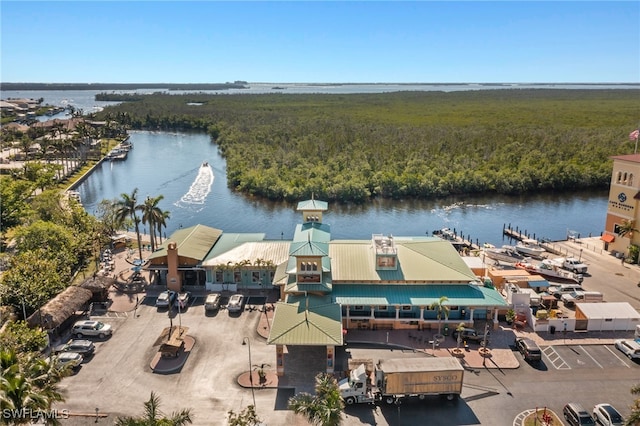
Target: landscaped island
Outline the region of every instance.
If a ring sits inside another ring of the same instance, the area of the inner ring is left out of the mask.
[[[245,95],[169,94],[136,95],[134,100],[107,108],[97,115],[98,119],[115,119],[134,129],[196,130],[209,132],[227,161],[228,184],[238,191],[271,199],[297,200],[315,195],[321,199],[364,202],[372,197],[400,198],[405,197],[430,198],[456,194],[489,193],[515,194],[537,191],[606,188],[610,180],[610,156],[634,152],[634,144],[627,136],[637,122],[637,101],[640,90],[604,90],[501,89],[495,90],[444,92],[401,92],[377,94],[284,94]]]

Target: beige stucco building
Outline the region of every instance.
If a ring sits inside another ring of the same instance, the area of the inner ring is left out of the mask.
[[[640,232],[630,232],[624,235],[620,235],[620,229],[626,221],[632,221],[637,230],[640,219],[640,154],[613,156],[613,168],[610,187],[605,227],[602,237],[606,250],[628,253],[628,247],[632,244],[640,244]]]

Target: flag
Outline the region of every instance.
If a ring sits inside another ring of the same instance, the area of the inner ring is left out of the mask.
[[[634,141],[634,140],[637,141],[640,135],[640,130],[638,129],[637,129],[633,131],[629,134],[629,140]]]

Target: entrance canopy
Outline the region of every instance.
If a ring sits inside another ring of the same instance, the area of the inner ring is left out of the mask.
[[[328,297],[321,297],[311,295],[307,296],[289,296],[287,303],[281,302],[277,303],[267,344],[290,345],[343,346],[343,339],[341,315],[341,306],[335,303],[331,303]]]

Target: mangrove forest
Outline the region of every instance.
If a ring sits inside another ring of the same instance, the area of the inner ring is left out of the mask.
[[[611,173],[611,156],[633,153],[636,144],[627,137],[640,120],[640,90],[630,89],[593,90],[571,89],[496,89],[489,90],[445,92],[430,91],[371,94],[250,94],[230,95],[157,93],[146,95],[122,95],[121,104],[105,108],[96,118],[117,121],[131,129],[186,131],[204,131],[210,135],[227,161],[228,186],[247,194],[277,200],[297,200],[315,196],[325,200],[363,202],[373,197],[398,198],[429,198],[478,193],[522,194],[528,192],[557,191],[608,187]]]

